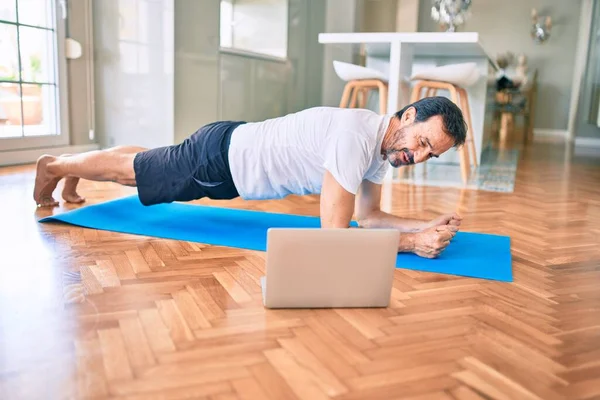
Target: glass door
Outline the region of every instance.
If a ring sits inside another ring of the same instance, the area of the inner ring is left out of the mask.
[[[0,0],[0,151],[54,146],[68,144],[68,128],[66,114],[66,64],[63,51],[64,39],[64,20],[57,9],[57,0]]]
[[[593,3],[593,17],[591,25],[587,60],[582,84],[577,115],[575,133],[576,137],[581,137],[600,138],[600,2],[596,0]]]

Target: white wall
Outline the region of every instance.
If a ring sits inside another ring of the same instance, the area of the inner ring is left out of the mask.
[[[370,32],[392,32],[396,31],[396,13],[398,0],[364,0],[364,12],[362,18],[362,22],[361,31]]]
[[[358,63],[359,47],[346,44],[328,44],[323,46],[324,50],[323,75],[323,82],[322,105],[327,106],[339,106],[341,96],[345,83],[336,75],[332,64],[334,60],[353,63]],[[327,0],[325,14],[325,27],[324,32],[337,33],[359,31],[362,23],[363,0]]]
[[[292,112],[307,108],[321,105],[323,88],[323,68],[324,46],[318,42],[318,34],[324,31],[326,19],[325,13],[326,7],[326,1],[320,0],[289,0],[288,64],[290,76],[288,90],[288,112]]]
[[[67,60],[68,76],[68,84],[70,145],[84,145],[96,143],[95,131],[90,136],[90,130],[94,129],[93,83],[94,79],[93,63],[94,53],[93,45],[92,0],[81,0],[76,2],[69,2],[69,14],[68,25],[70,38],[79,42],[82,48],[82,54],[80,58]]]
[[[131,145],[153,147],[171,144],[174,139],[174,34],[174,0],[102,0],[93,2],[95,65],[96,125],[100,146]]]
[[[282,62],[270,61],[244,56],[228,54],[221,54],[220,59],[220,115],[219,119],[224,120],[258,121],[285,115],[287,111],[287,97],[288,73],[287,63]]]
[[[471,18],[464,25],[459,27],[457,31],[472,31],[479,32],[484,45],[494,57],[509,50],[516,54],[523,53],[527,55],[530,68],[539,70],[537,103],[534,127],[541,129],[567,130],[575,54],[577,43],[581,2],[577,0],[510,0],[498,1],[478,0],[473,2]],[[529,35],[531,23],[531,10],[534,6],[543,15],[550,14],[555,25],[550,40],[542,45],[535,44]],[[419,15],[419,31],[439,31],[438,25],[430,17],[431,4],[430,0],[421,0]]]
[[[175,29],[174,104],[174,142],[179,143],[203,125],[213,122],[219,118],[219,5],[219,0],[204,1],[192,0],[176,0],[174,6]]]
[[[420,4],[419,0],[397,0],[396,13],[396,31],[403,32],[418,32],[419,12]]]

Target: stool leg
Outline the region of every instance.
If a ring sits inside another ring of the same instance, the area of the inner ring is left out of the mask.
[[[500,125],[499,136],[500,147],[504,149],[507,143],[507,137],[508,137],[510,113],[504,112],[502,112],[501,115]]]
[[[349,82],[345,85],[344,89],[340,103],[340,108],[346,108],[348,105],[348,101],[352,92],[353,88],[354,85],[352,81],[350,82]]]
[[[387,105],[388,93],[387,86],[386,84],[382,82],[378,82],[379,96],[380,114],[383,115],[387,114]]]
[[[413,88],[411,95],[411,99],[410,102],[413,103],[419,100],[421,95],[421,90],[423,86],[423,82],[417,82]]]
[[[465,145],[461,146],[459,150],[461,169],[461,174],[463,183],[467,183],[470,173],[470,164],[469,160],[468,149],[465,142]],[[449,89],[451,96],[452,101],[458,106],[460,107],[460,104],[456,87],[452,85],[447,89]]]
[[[369,88],[363,88],[361,89],[360,90],[360,95],[359,108],[366,108],[367,102],[368,94],[370,90]]]
[[[467,124],[468,128],[466,140],[466,144],[468,145],[469,152],[471,156],[473,165],[476,167],[478,166],[476,150],[474,140],[474,134],[471,117],[471,113],[468,98],[468,94],[464,88],[459,88],[460,97],[463,111]]]
[[[414,86],[412,90],[411,95],[410,103],[413,103],[417,101],[421,98],[421,93],[424,86],[426,87],[424,82],[422,81],[418,81]],[[406,173],[409,174],[414,172],[414,165],[410,165],[406,167]],[[427,168],[425,167],[425,163],[424,162],[424,168]],[[428,87],[427,91],[428,93],[429,89]]]
[[[357,104],[357,97],[358,93],[361,89],[358,87],[357,87],[353,90],[350,101],[349,108],[356,108]]]
[[[529,127],[529,118],[527,112],[525,112],[523,116],[523,127],[524,131],[523,136],[523,143],[525,146],[528,142],[527,138],[528,140],[527,134]]]

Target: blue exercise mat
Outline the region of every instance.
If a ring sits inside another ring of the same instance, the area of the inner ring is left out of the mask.
[[[320,221],[319,217],[272,213],[181,203],[162,204],[151,206],[142,205],[137,196],[130,196],[44,218],[39,222],[59,221],[83,227],[133,234],[254,250],[265,251],[267,243],[267,229],[272,228],[320,228]],[[512,262],[509,237],[494,235],[465,232],[459,232],[444,252],[437,259],[427,259],[408,253],[398,253],[396,265],[399,268],[511,282],[512,280]]]

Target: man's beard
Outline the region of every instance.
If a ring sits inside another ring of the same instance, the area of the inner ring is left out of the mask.
[[[393,148],[384,152],[385,157],[390,163],[394,168],[405,165],[409,165],[414,164],[414,154],[405,147],[398,150],[392,147],[398,147],[403,144],[405,138],[407,133],[405,127],[399,129],[395,134],[395,140],[393,144],[387,147]]]
[[[399,150],[390,150],[386,152],[386,156],[391,165],[396,168],[403,165],[410,165],[414,164],[414,155],[406,148]],[[392,161],[392,155],[396,155],[394,156]]]

